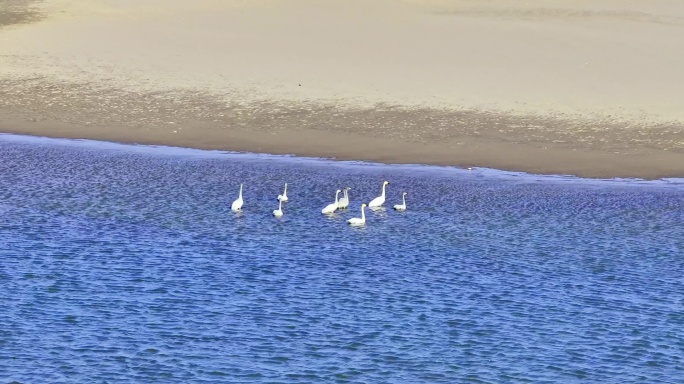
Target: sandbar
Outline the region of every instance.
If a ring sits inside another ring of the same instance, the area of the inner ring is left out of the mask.
[[[474,0],[256,1],[111,0],[0,0],[0,132],[61,137],[370,161],[484,167],[547,174],[569,174],[587,177],[635,177],[647,179],[684,176],[684,38],[684,6],[677,0],[657,0],[644,2],[561,0],[553,1]]]

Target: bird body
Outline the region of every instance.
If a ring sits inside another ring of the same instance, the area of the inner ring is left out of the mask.
[[[349,203],[349,197],[348,192],[351,188],[348,187],[343,190],[344,194],[342,198],[339,199],[338,204],[338,208],[341,209],[345,209],[348,207]]]
[[[283,216],[282,205],[283,200],[280,200],[278,209],[273,211],[273,215],[276,217],[281,217]]]
[[[324,208],[323,207],[322,213],[324,214],[328,214],[332,213],[336,210],[338,209],[338,197],[341,190],[337,190],[336,193],[335,198],[335,202],[328,205]]]
[[[405,197],[407,193],[403,191],[402,196],[402,204],[393,205],[395,206],[393,208],[398,211],[405,211],[407,207],[406,204]]]
[[[243,202],[242,192],[243,186],[244,185],[240,184],[239,195],[238,199],[235,200],[232,204],[231,209],[234,211],[240,211],[242,210]]]
[[[285,183],[284,190],[283,194],[282,195],[278,195],[278,200],[281,201],[287,202],[288,201],[287,192],[287,183]]]
[[[348,220],[347,221],[348,224],[353,225],[364,225],[365,223],[365,214],[364,210],[366,206],[366,204],[362,204],[361,207],[361,218],[352,218]]]
[[[368,205],[369,208],[379,207],[383,205],[385,201],[385,189],[387,184],[388,186],[389,182],[388,181],[384,181],[382,188],[382,194],[371,201]]]

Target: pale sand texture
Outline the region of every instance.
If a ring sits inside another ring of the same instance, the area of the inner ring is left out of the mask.
[[[569,173],[595,177],[617,176],[656,177],[684,175],[684,2],[673,0],[631,2],[605,0],[512,1],[430,1],[348,1],[88,0],[48,0],[34,4],[42,19],[20,25],[5,25],[0,7],[0,131],[126,141],[382,161],[484,166],[544,173]]]

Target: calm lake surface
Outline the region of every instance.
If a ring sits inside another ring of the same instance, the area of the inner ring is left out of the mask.
[[[26,383],[215,383],[240,382],[297,383],[684,383],[684,180],[645,182],[622,180],[604,181],[422,166],[392,166],[34,138],[0,135],[0,381]],[[359,205],[379,195],[383,180],[389,180],[386,210],[368,212],[364,228],[349,227],[344,220],[360,216]],[[328,217],[319,211],[333,200],[336,188],[352,187],[350,210]],[[244,183],[244,213],[236,214],[229,210],[240,183]],[[286,181],[289,199],[279,220],[271,215]],[[391,210],[408,191],[406,213]]]

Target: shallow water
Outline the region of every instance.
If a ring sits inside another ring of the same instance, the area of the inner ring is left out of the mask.
[[[348,163],[189,150],[0,136],[0,382],[166,382],[311,382],[406,383],[629,382],[682,383],[684,375],[684,184],[681,180],[652,182],[584,180],[566,177],[546,177],[482,170],[467,171],[449,168]],[[382,180],[389,180],[387,208],[400,201],[400,191],[407,191],[408,212],[369,211],[365,228],[350,228],[344,220],[360,215],[359,204],[379,195]],[[334,199],[335,188],[351,186],[351,209],[327,218],[319,210]],[[283,219],[271,217],[284,181],[289,185]],[[242,215],[229,211],[240,182],[245,184],[245,206]]]

